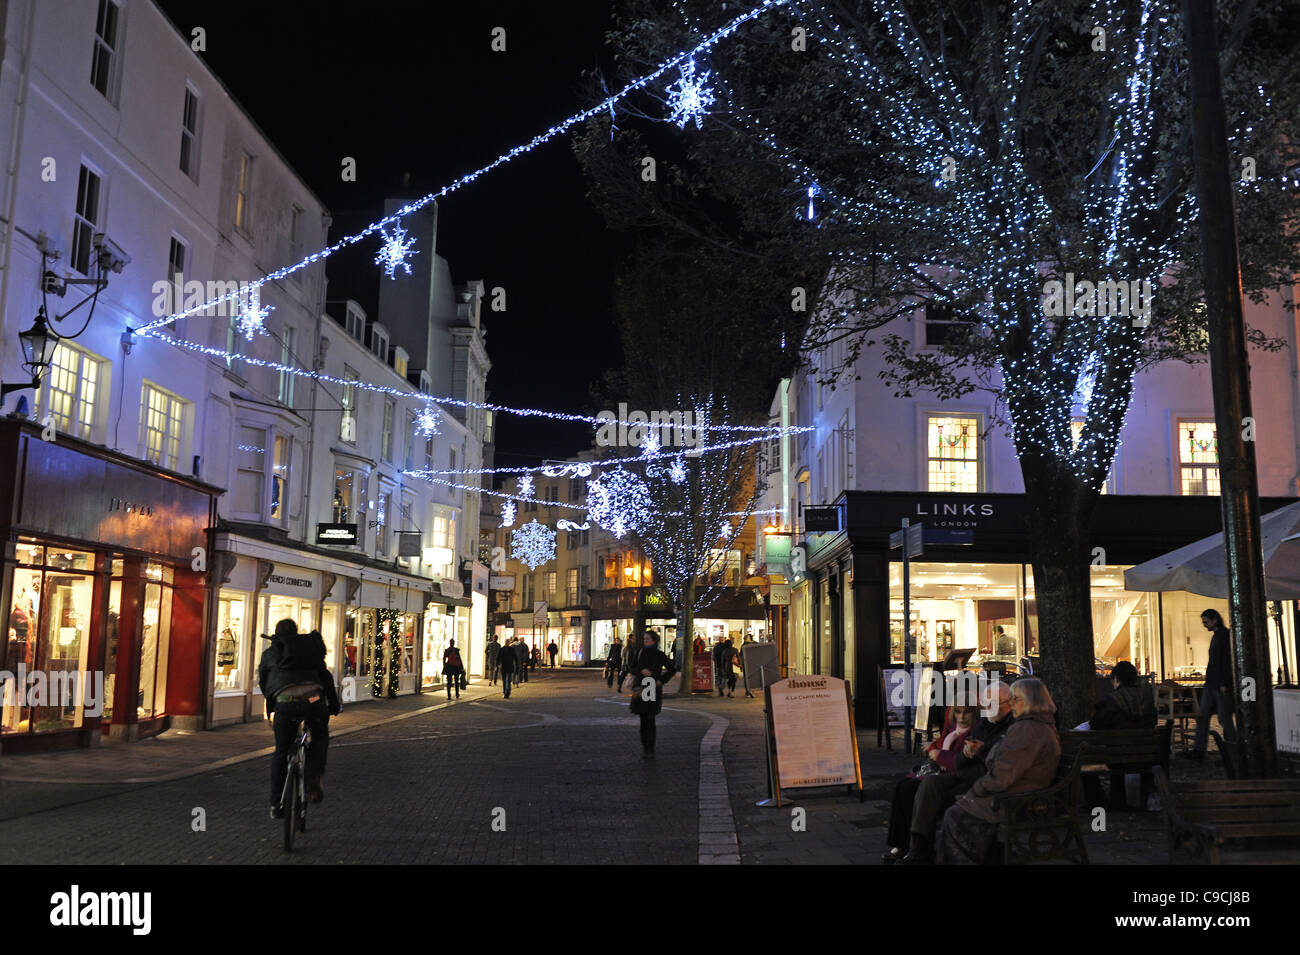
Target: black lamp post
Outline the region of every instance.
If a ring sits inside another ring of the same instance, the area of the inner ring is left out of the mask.
[[[18,334],[24,357],[23,366],[32,376],[31,383],[7,384],[0,385],[0,398],[12,392],[29,388],[38,389],[41,377],[50,364],[59,338],[47,327],[44,307],[39,310],[31,329]]]

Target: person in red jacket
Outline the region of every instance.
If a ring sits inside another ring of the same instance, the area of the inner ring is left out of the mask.
[[[964,741],[979,719],[979,706],[956,706],[951,708],[946,716],[944,728],[940,736],[925,748],[927,762],[919,766],[896,784],[890,815],[887,843],[891,848],[881,861],[891,865],[904,857],[911,841],[911,824],[914,801],[922,777],[933,774],[955,774],[957,757],[961,752]]]

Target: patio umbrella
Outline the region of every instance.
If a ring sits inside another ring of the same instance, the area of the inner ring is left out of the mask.
[[[1134,567],[1125,572],[1125,588],[1130,591],[1148,592],[1163,591],[1186,591],[1204,596],[1222,598],[1228,597],[1224,535],[1220,532]],[[1261,531],[1266,598],[1275,601],[1300,599],[1300,501],[1262,516]]]

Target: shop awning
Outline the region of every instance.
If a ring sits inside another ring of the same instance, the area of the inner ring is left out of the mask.
[[[1140,592],[1185,591],[1209,597],[1224,598],[1228,597],[1224,535],[1220,532],[1125,571],[1126,590]],[[1300,599],[1300,502],[1263,515],[1261,529],[1266,595],[1269,600]]]

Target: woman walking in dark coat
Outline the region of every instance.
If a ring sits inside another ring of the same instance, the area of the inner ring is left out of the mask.
[[[632,675],[630,711],[640,716],[640,733],[643,750],[643,758],[653,759],[656,735],[655,719],[662,708],[662,695],[663,687],[677,671],[673,663],[659,648],[659,636],[655,630],[647,630],[644,635],[642,648],[636,658]]]

